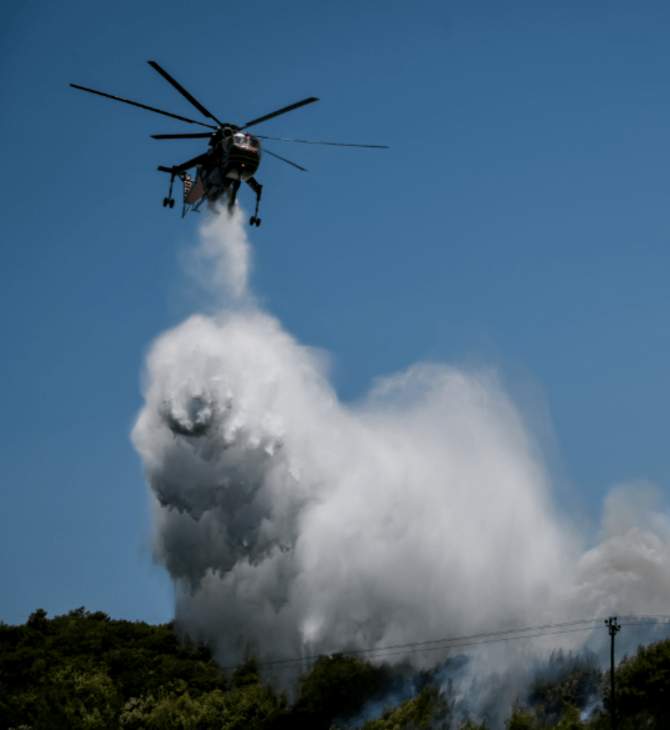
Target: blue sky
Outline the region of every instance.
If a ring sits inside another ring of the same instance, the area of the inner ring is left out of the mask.
[[[181,162],[201,152],[202,141],[153,141],[149,134],[194,131],[192,126],[69,88],[73,82],[198,119],[197,112],[145,62],[156,60],[218,117],[238,124],[314,94],[321,101],[257,127],[260,134],[391,146],[387,152],[268,142],[268,148],[309,169],[308,174],[266,157],[256,177],[264,186],[260,227],[249,232],[253,253],[252,287],[261,303],[298,341],[330,352],[332,383],[345,403],[362,399],[375,379],[423,360],[497,369],[543,445],[554,479],[556,506],[595,536],[605,493],[615,483],[647,478],[660,489],[666,510],[669,479],[670,337],[668,333],[670,241],[670,7],[664,2],[413,2],[138,3],[8,2],[0,9],[0,119],[2,123],[2,407],[0,545],[0,620],[22,622],[38,606],[54,615],[82,605],[121,618],[160,622],[173,617],[172,588],[166,573],[151,562],[149,501],[140,463],[128,437],[142,401],[139,375],[151,340],[208,304],[194,294],[180,263],[197,238],[199,219],[161,208],[168,181],[155,167]],[[250,211],[253,195],[244,189],[241,203]]]

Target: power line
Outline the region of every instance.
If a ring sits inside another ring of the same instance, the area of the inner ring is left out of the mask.
[[[345,651],[341,652],[348,656],[366,656],[376,659],[403,654],[422,652],[515,640],[592,630],[598,627],[603,618],[593,618],[562,623],[476,634],[467,636],[447,638],[367,649]],[[321,655],[306,656],[264,661],[257,664],[262,667],[284,668],[317,660]],[[621,620],[631,619],[637,622],[627,621],[622,625],[652,625],[661,620],[670,620],[670,616],[622,616]],[[224,667],[230,670],[237,667]],[[577,628],[577,624],[586,624]]]
[[[498,636],[494,638],[484,638],[501,634],[508,634],[533,631],[533,628],[513,630],[502,632],[493,632],[489,634],[473,635],[473,637],[465,637],[437,640],[433,642],[417,642],[412,644],[400,645],[396,647],[385,647],[363,650],[342,651],[341,653],[350,656],[367,656],[373,659],[379,659],[384,657],[462,647],[522,639],[536,638],[541,636],[582,631],[589,631],[596,628],[595,622],[591,622],[595,624],[576,628],[566,628],[555,631],[546,631],[533,634],[525,634],[518,636]],[[260,662],[258,666],[288,666],[316,660],[322,655],[314,655],[310,656]],[[461,639],[477,638],[477,640],[465,641]],[[429,644],[440,644],[436,646],[426,646]]]

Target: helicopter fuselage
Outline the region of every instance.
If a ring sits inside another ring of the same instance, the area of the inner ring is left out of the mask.
[[[224,128],[222,135],[215,132],[205,159],[202,163],[196,166],[202,182],[206,199],[211,202],[216,202],[227,190],[230,186],[239,187],[239,183],[249,181],[258,169],[260,162],[260,143],[258,139],[248,134],[237,132],[233,133],[229,128]]]
[[[249,180],[256,172],[260,163],[261,149],[260,141],[251,135],[240,132],[236,132],[232,137],[224,137],[221,144],[221,150],[226,170],[226,177],[243,181]]]

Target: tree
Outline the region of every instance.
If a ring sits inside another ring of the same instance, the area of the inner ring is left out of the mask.
[[[116,730],[122,701],[119,693],[106,672],[102,671],[83,673],[71,666],[65,666],[49,674],[45,679],[43,688],[36,698],[36,709],[32,721],[35,730],[50,730],[54,728],[68,728],[68,730]]]
[[[579,708],[566,702],[564,716],[555,726],[555,730],[586,730],[586,725],[581,721]]]
[[[301,678],[299,698],[293,709],[293,723],[316,730],[329,728],[333,720],[339,719],[346,720],[358,714],[366,700],[370,699],[383,687],[386,676],[385,670],[377,668],[362,660],[344,656],[338,653],[328,657],[319,657],[310,672]]]
[[[549,725],[557,723],[564,715],[566,704],[582,709],[586,707],[590,698],[599,694],[603,684],[603,675],[597,666],[595,657],[590,655],[583,657],[575,657],[571,654],[566,655],[562,652],[554,652],[549,660],[548,671],[552,677],[541,676],[533,683],[528,700],[540,725]]]
[[[616,709],[622,718],[633,718],[638,715],[642,717],[645,713],[653,717],[658,727],[670,727],[670,640],[656,642],[646,647],[640,646],[635,657],[622,660],[615,673]],[[610,700],[609,683],[604,694],[605,707],[609,710]]]
[[[534,715],[523,707],[519,702],[515,702],[512,715],[511,717],[505,720],[505,727],[509,730],[531,730],[534,723]]]
[[[399,730],[403,728],[426,728],[439,724],[439,720],[447,716],[448,710],[446,704],[440,699],[437,687],[427,685],[418,696],[403,703],[399,708],[385,710],[380,719],[368,721],[360,730]],[[476,730],[476,726],[472,725],[473,730]]]

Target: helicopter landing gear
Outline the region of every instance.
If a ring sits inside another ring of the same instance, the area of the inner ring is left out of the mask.
[[[252,227],[255,223],[256,227],[260,226],[261,220],[258,216],[258,212],[261,196],[262,190],[262,186],[252,177],[247,182],[252,189],[256,194],[256,204],[255,211],[254,215],[250,218],[249,223]]]
[[[175,201],[172,197],[172,189],[175,176],[174,172],[171,177],[169,192],[168,197],[163,199],[163,207],[167,207],[174,208]]]

